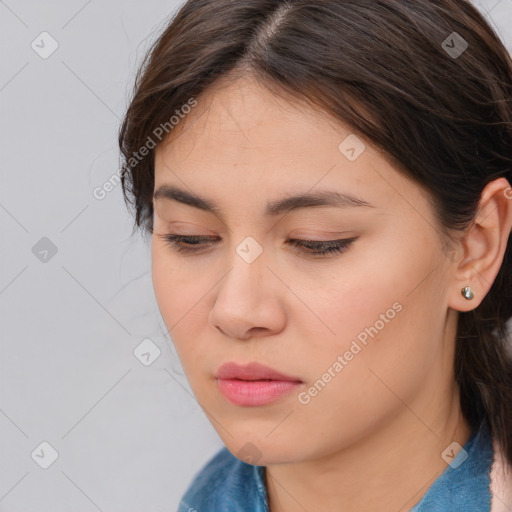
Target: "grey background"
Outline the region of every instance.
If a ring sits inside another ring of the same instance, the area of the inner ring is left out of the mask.
[[[84,0],[44,2],[33,0],[0,0],[0,235],[0,512],[174,511],[193,475],[223,444],[192,395],[155,302],[151,280],[149,247],[139,235],[130,236],[132,223],[117,183],[101,200],[95,197],[94,190],[115,179],[119,166],[116,134],[130,93],[138,62],[182,2],[155,0],[145,2]],[[486,14],[512,53],[512,0],[493,0],[475,2]],[[58,50],[44,59],[30,46],[34,40],[39,52],[51,50],[51,40],[39,35],[46,30],[58,44]],[[51,461],[51,449],[40,443],[46,441],[59,455],[46,470],[40,466]],[[138,358],[134,351],[147,338],[140,352],[147,354]]]

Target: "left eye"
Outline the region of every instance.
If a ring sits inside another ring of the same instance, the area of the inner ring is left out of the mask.
[[[314,240],[289,239],[285,242],[295,248],[299,248],[300,252],[314,256],[321,256],[345,252],[351,244],[358,238],[356,237],[346,239],[322,241]],[[179,253],[193,253],[197,252],[202,248],[219,238],[217,237],[190,236],[171,234],[159,235],[171,248]]]

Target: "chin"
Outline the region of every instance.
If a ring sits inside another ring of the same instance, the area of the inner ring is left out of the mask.
[[[267,439],[263,441],[255,440],[249,441],[231,439],[230,437],[229,442],[224,443],[227,449],[236,457],[240,460],[253,465],[263,466],[296,462],[300,459],[301,454],[297,450],[297,446],[292,446],[292,442],[289,447],[281,442],[273,442]]]

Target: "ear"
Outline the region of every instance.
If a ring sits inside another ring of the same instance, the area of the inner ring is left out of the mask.
[[[506,178],[499,178],[487,184],[481,195],[477,212],[474,221],[459,241],[459,250],[462,254],[456,263],[453,292],[450,292],[448,305],[453,309],[463,312],[475,309],[482,301],[490,289],[499,271],[502,264],[509,236],[512,229],[512,188]],[[460,291],[467,286],[470,287],[475,297],[470,300],[466,299]]]

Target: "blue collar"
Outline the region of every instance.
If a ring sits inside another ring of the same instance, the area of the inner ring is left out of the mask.
[[[420,501],[409,512],[477,511],[486,512],[491,511],[490,472],[493,461],[493,452],[492,441],[488,425],[484,420],[476,431],[474,431],[459,453],[449,464],[443,472],[434,482]]]
[[[269,512],[268,499],[265,483],[265,467],[248,464],[235,457],[226,448],[222,448],[206,464],[195,477],[181,500],[178,512],[218,512],[222,510],[232,512]],[[445,512],[470,511],[489,512],[491,505],[490,480],[489,474],[493,460],[493,453],[491,436],[486,422],[482,422],[481,426],[472,434],[461,450],[434,482],[419,502],[409,512]]]

